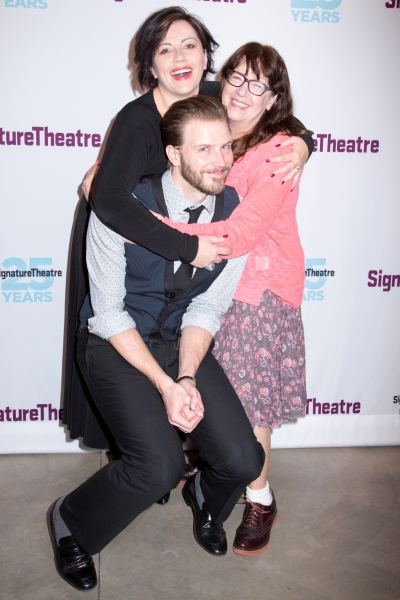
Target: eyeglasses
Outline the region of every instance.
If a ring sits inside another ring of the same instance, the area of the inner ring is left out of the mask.
[[[235,87],[241,87],[246,81],[248,85],[249,92],[254,95],[259,96],[263,95],[265,92],[270,90],[274,91],[272,87],[267,84],[257,80],[249,80],[243,75],[233,70],[228,70],[226,80],[229,84]]]

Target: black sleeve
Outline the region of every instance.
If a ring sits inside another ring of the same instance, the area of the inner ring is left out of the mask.
[[[169,260],[178,260],[189,263],[193,261],[198,251],[198,237],[180,233],[164,224],[151,214],[132,194],[142,175],[160,173],[165,169],[166,161],[161,142],[158,123],[145,107],[139,106],[136,111],[131,102],[118,114],[107,142],[105,151],[93,189],[92,202],[93,210],[101,221],[111,229],[126,238],[139,244]]]
[[[302,138],[303,140],[306,144],[308,148],[309,153],[309,157],[307,158],[310,158],[312,153],[313,153],[314,147],[314,141],[311,134],[302,134],[298,133],[297,136]],[[298,130],[307,129],[301,122],[301,121],[294,117],[296,127]]]

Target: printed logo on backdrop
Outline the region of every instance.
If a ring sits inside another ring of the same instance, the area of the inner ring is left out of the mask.
[[[301,23],[326,23],[335,24],[340,21],[340,13],[336,9],[342,4],[342,0],[291,0],[291,10],[294,22]]]
[[[92,133],[94,134],[82,132],[79,128],[76,132],[53,132],[47,127],[32,127],[30,131],[12,131],[6,130],[0,127],[0,145],[15,146],[47,146],[86,147],[90,146],[98,148],[101,146],[101,134]]]
[[[51,268],[52,262],[52,258],[30,258],[28,266],[23,259],[16,257],[6,258],[1,264],[0,271],[1,286],[3,299],[4,303],[48,303],[52,301],[52,291],[49,291],[57,278],[61,278],[63,274],[61,270]]]
[[[339,414],[343,415],[356,414],[360,414],[361,410],[361,402],[348,402],[343,399],[339,401],[335,402],[317,402],[317,398],[307,398],[306,414],[313,415],[332,415]]]
[[[390,292],[394,287],[400,288],[400,274],[393,275],[387,274],[383,274],[383,270],[370,270],[368,273],[368,287],[376,287],[380,288],[384,292]]]
[[[303,293],[303,301],[323,301],[325,297],[324,292],[324,288],[329,278],[334,277],[335,275],[335,271],[330,269],[322,268],[326,266],[326,258],[307,258],[305,266],[305,273],[306,277],[305,284],[305,289]]]
[[[322,153],[324,152],[343,153],[379,153],[379,140],[373,140],[363,139],[360,135],[355,139],[339,139],[335,138],[330,134],[316,134],[314,140],[314,151]]]
[[[395,8],[399,9],[400,7],[400,0],[390,0],[386,2],[385,3],[386,8],[392,9],[390,8]]]
[[[4,409],[0,409],[0,422],[42,421],[62,420],[63,416],[63,409],[59,409],[52,406],[52,404],[37,404],[35,408],[28,409],[26,408],[13,409],[8,406]]]
[[[48,2],[45,0],[3,0],[4,8],[19,8],[32,9],[30,8],[37,9],[48,9]]]

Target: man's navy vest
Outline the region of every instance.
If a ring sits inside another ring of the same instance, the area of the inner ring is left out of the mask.
[[[216,265],[215,269],[210,272],[203,269],[197,269],[189,286],[176,294],[174,286],[174,263],[165,259],[138,245],[125,243],[125,254],[127,262],[125,283],[126,291],[124,302],[126,311],[131,315],[142,338],[147,342],[152,338],[161,338],[172,341],[179,337],[182,318],[188,306],[193,298],[205,292],[226,266],[226,259]],[[162,188],[161,179],[157,178],[152,181],[141,183],[134,189],[134,194],[141,203],[149,209],[164,215],[168,215]],[[234,189],[227,186],[224,191],[216,197],[216,203],[212,222],[223,220],[227,219],[239,203],[239,197]],[[87,324],[87,319],[93,316],[87,297],[81,311],[81,322]]]

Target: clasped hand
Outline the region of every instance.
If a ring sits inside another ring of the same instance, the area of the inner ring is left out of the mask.
[[[177,427],[185,433],[190,433],[198,424],[204,415],[204,409],[200,394],[194,385],[188,380],[184,380],[178,384],[171,382],[171,384],[162,394],[169,422],[173,425]]]

